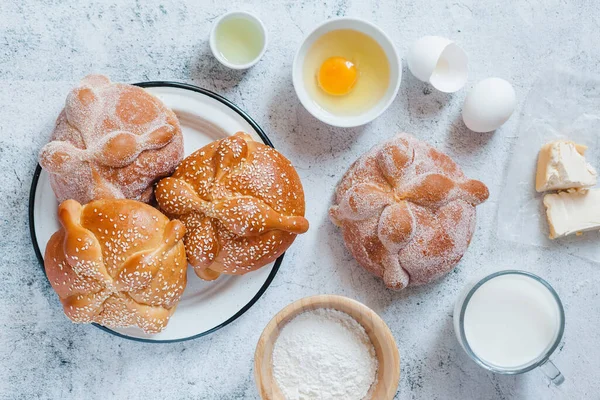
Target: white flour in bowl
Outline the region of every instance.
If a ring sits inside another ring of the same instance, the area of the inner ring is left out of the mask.
[[[347,314],[338,310],[322,308],[305,312],[297,316],[284,326],[275,343],[273,354],[273,373],[278,386],[287,400],[306,400],[310,399],[329,400],[364,400],[376,379],[378,364],[374,347],[364,328],[353,318]]]

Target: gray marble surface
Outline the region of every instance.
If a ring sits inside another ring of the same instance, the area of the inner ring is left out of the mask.
[[[586,72],[600,69],[599,35],[600,3],[594,0],[540,0],[518,1],[448,0],[395,1],[391,0],[273,1],[243,1],[111,0],[93,2],[49,0],[1,0],[0,9],[0,183],[2,202],[0,213],[0,399],[257,399],[253,376],[253,351],[261,330],[279,309],[300,297],[322,293],[336,293],[357,299],[377,311],[391,327],[401,351],[402,374],[396,399],[597,399],[600,395],[600,325],[600,266],[562,253],[506,243],[496,236],[497,211],[507,161],[518,132],[519,113],[493,135],[471,134],[460,121],[460,108],[467,90],[446,96],[415,80],[405,68],[399,95],[386,114],[367,126],[354,129],[335,129],[317,122],[300,105],[293,92],[290,70],[294,53],[303,36],[319,21],[341,15],[365,17],[384,29],[403,53],[418,36],[435,33],[455,39],[470,55],[470,84],[492,75],[511,80],[517,92],[519,111],[537,74],[550,65],[561,64]],[[191,83],[221,93],[251,114],[266,131],[278,149],[294,161],[305,187],[311,231],[297,239],[269,290],[241,319],[208,337],[184,343],[161,345],[136,343],[108,335],[95,327],[70,324],[35,259],[28,231],[27,200],[38,149],[45,143],[68,91],[83,75],[99,71],[118,81],[173,80]],[[361,269],[347,252],[337,231],[327,219],[328,195],[349,164],[367,148],[399,131],[408,131],[450,153],[471,177],[482,179],[490,187],[491,198],[478,209],[478,227],[469,250],[455,271],[435,284],[396,293],[386,290],[379,281]],[[520,268],[544,276],[557,290],[564,302],[568,321],[564,339],[553,358],[568,380],[559,388],[552,387],[538,370],[521,376],[499,376],[481,370],[461,352],[451,326],[453,303],[464,284],[479,275],[506,268]],[[262,61],[248,72],[230,72],[212,58],[207,42],[211,22],[222,13],[237,8],[254,11],[265,21],[272,41]]]

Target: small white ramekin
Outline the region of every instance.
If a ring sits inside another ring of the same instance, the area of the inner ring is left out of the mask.
[[[214,57],[223,65],[231,69],[242,70],[250,68],[260,60],[266,51],[268,40],[266,28],[261,20],[255,15],[251,13],[243,11],[232,11],[222,15],[214,22],[210,33],[209,42],[211,51]],[[245,18],[255,23],[263,33],[263,38],[264,38],[261,51],[255,59],[245,64],[235,64],[230,62],[223,58],[217,47],[216,40],[216,31],[218,26],[223,22],[232,18]]]
[[[327,124],[339,127],[354,127],[367,124],[382,114],[391,104],[397,95],[401,81],[402,69],[400,57],[392,41],[383,31],[371,23],[357,18],[342,17],[324,21],[305,37],[295,56],[293,63],[293,83],[297,96],[302,104],[314,117]],[[349,29],[359,31],[373,38],[383,49],[388,59],[390,66],[390,82],[384,97],[374,106],[364,113],[354,116],[341,116],[330,113],[319,106],[311,99],[306,89],[303,74],[304,61],[307,53],[316,40],[326,33],[340,29]]]

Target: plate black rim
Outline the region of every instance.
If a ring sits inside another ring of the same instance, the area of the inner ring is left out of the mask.
[[[173,343],[187,341],[199,338],[210,334],[228,325],[237,319],[252,307],[259,299],[270,285],[278,271],[283,260],[285,253],[277,258],[269,275],[264,283],[254,297],[236,313],[224,322],[204,332],[184,338],[177,339],[159,340],[129,336],[115,331],[111,329],[95,323],[91,324],[102,330],[115,336],[134,341],[148,343]],[[234,111],[249,123],[266,145],[274,148],[272,143],[263,130],[248,114],[233,103],[222,96],[209,90],[188,84],[170,81],[146,81],[132,84],[143,88],[156,87],[172,87],[197,92],[212,98],[218,101]],[[42,169],[39,163],[35,170],[30,190],[28,208],[30,234],[35,253],[38,260],[45,275],[44,260],[39,247],[35,231],[34,217],[33,213],[37,186]]]

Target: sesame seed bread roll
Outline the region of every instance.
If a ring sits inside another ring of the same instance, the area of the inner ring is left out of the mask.
[[[186,229],[180,221],[171,221],[159,211],[147,204],[132,200],[118,199],[106,199],[91,202],[83,206],[74,200],[67,200],[59,205],[58,217],[62,227],[49,240],[45,254],[45,268],[49,281],[59,297],[66,315],[75,323],[97,323],[112,328],[136,325],[148,333],[158,333],[166,326],[185,288],[187,263],[182,239]]]
[[[170,175],[184,157],[183,138],[179,122],[175,114],[159,99],[140,87],[110,81],[108,77],[101,75],[88,75],[68,95],[64,109],[58,117],[50,142],[43,147],[38,155],[40,164],[48,173],[52,188],[59,202],[72,198],[83,204],[93,200],[108,198],[127,198],[149,203],[153,198],[153,186],[159,179]]]
[[[485,201],[489,195],[488,188],[480,181],[468,179],[454,161],[428,144],[406,133],[402,133],[372,148],[352,164],[337,186],[334,203],[330,209],[330,217],[333,223],[340,227],[346,247],[365,269],[382,278],[388,288],[398,290],[410,285],[421,285],[435,280],[451,271],[466,252],[475,228],[476,216],[475,206]]]
[[[308,231],[308,222],[304,217],[305,206],[303,189],[298,174],[288,160],[273,148],[255,141],[247,134],[239,132],[234,135],[212,143],[198,150],[183,160],[172,176],[159,181],[154,193],[161,210],[171,217],[180,219],[187,229],[184,241],[188,260],[199,277],[206,280],[216,279],[221,273],[239,275],[258,269],[270,263],[287,250],[298,234]]]

